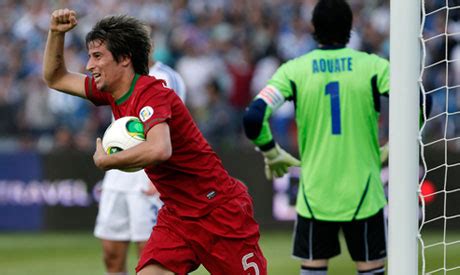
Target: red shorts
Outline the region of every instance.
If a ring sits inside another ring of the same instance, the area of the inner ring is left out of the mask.
[[[205,216],[197,218],[182,218],[169,212],[167,208],[161,209],[158,217],[158,221],[143,251],[136,268],[137,272],[149,264],[159,263],[169,270],[177,274],[186,274],[198,268],[201,263],[213,275],[223,274],[242,275],[267,275],[266,261],[258,244],[259,236],[259,228],[253,216],[252,200],[246,192],[241,195],[232,199],[214,210]]]

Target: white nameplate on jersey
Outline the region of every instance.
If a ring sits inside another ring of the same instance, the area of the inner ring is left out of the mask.
[[[284,102],[284,97],[280,91],[275,87],[270,85],[267,85],[262,89],[256,97],[256,99],[260,98],[261,99],[269,106],[274,110],[278,109]]]
[[[143,122],[147,121],[154,113],[154,111],[152,107],[148,106],[141,108],[139,115],[140,120]]]

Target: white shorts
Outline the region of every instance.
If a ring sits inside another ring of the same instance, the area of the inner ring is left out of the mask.
[[[94,235],[101,239],[119,241],[129,241],[138,242],[148,240],[154,225],[156,224],[158,212],[162,205],[162,203],[158,196],[148,196],[140,192],[127,192],[104,189],[102,193],[99,205],[99,210],[96,221]]]

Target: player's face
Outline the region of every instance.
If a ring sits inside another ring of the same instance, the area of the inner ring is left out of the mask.
[[[86,68],[92,75],[94,79],[97,88],[101,91],[110,91],[115,92],[117,84],[121,77],[123,73],[123,67],[121,63],[117,63],[113,57],[112,53],[107,49],[106,44],[100,41],[93,41],[88,44],[88,52],[89,58],[87,63]]]

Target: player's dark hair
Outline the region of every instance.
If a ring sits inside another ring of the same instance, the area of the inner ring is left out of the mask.
[[[111,52],[116,62],[119,62],[120,59],[125,56],[130,57],[135,73],[145,75],[149,73],[148,63],[151,50],[151,45],[147,26],[141,21],[126,15],[117,15],[115,16],[108,16],[97,22],[90,32],[86,36],[86,47],[93,41],[100,41],[106,44],[107,49]]]
[[[352,26],[353,15],[349,4],[344,0],[320,0],[314,8],[312,18],[312,23],[315,29],[313,36],[318,43],[325,45],[347,44],[349,40]]]

